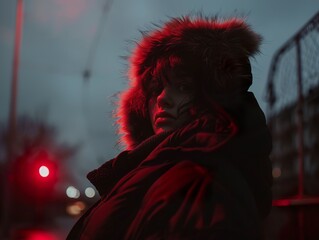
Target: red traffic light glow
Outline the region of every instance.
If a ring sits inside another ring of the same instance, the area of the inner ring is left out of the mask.
[[[36,200],[43,199],[50,199],[49,196],[54,193],[54,188],[58,180],[58,165],[54,156],[45,150],[39,150],[34,152],[30,152],[20,157],[15,161],[14,170],[14,189],[17,198],[23,197],[28,201],[33,202],[36,198]]]
[[[41,177],[45,178],[49,176],[50,172],[49,168],[47,166],[43,165],[39,167],[39,173]]]

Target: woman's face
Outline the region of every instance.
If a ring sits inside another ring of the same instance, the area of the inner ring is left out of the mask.
[[[150,86],[151,95],[148,104],[149,115],[153,129],[155,134],[165,131],[174,130],[185,125],[193,118],[190,111],[193,103],[194,96],[195,90],[193,86],[193,82],[191,78],[177,75],[172,71],[169,71],[166,76],[167,79],[160,79],[151,83],[156,86]]]

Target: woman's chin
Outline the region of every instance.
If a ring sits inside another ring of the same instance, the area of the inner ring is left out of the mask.
[[[191,120],[189,119],[186,120],[188,121],[175,122],[173,125],[172,122],[166,122],[168,123],[160,122],[156,122],[154,127],[153,125],[153,129],[155,133],[156,134],[157,134],[168,131],[172,131],[184,126],[188,124]]]
[[[164,132],[173,130],[173,128],[165,127],[159,127],[161,128],[157,128],[154,130],[155,134],[158,134]]]

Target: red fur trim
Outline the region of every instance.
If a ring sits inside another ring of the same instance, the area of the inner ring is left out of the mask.
[[[145,93],[143,91],[142,85],[143,79],[149,79],[160,58],[167,58],[177,55],[183,60],[183,57],[189,58],[200,66],[203,70],[205,74],[210,74],[218,81],[220,86],[224,85],[236,87],[241,84],[239,81],[247,81],[243,78],[243,74],[238,70],[238,66],[246,59],[258,52],[258,49],[262,38],[257,34],[245,23],[243,19],[235,18],[224,20],[219,20],[216,18],[190,17],[189,16],[172,19],[160,28],[145,34],[134,50],[129,60],[129,70],[128,75],[130,82],[128,89],[123,92],[120,98],[117,114],[119,128],[123,143],[132,148],[151,135],[152,131],[148,118]],[[251,78],[249,82],[244,84],[251,85]]]

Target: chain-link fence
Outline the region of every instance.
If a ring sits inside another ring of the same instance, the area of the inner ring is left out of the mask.
[[[315,97],[310,95],[314,94],[315,90],[319,84],[319,13],[317,13],[307,24],[284,45],[280,48],[274,56],[271,66],[268,81],[267,96],[268,104],[268,116],[272,116],[279,113],[283,108],[290,107],[290,105],[298,105],[300,100],[303,100],[298,98],[304,96]]]
[[[273,204],[274,208],[268,220],[269,226],[266,230],[267,239],[319,239],[319,229],[312,223],[319,222],[319,95],[319,11],[304,27],[284,44],[274,55],[268,78],[267,97],[268,102],[267,111],[267,118],[273,139],[273,149],[271,157],[273,165],[273,174],[274,180],[273,191],[274,199]]]
[[[299,196],[304,195],[305,179],[313,177],[313,175],[319,175],[315,172],[305,175],[305,170],[309,172],[314,171],[310,169],[319,169],[318,165],[319,153],[314,149],[319,149],[319,129],[318,125],[319,115],[319,11],[307,24],[281,47],[274,56],[269,74],[267,93],[268,106],[267,110],[268,122],[272,132],[274,143],[272,158],[275,168],[278,172],[282,173],[280,178],[275,179],[275,183],[284,182],[297,183],[289,185],[293,188],[289,190],[280,188],[276,191],[276,183],[275,186],[275,196],[281,197],[283,191],[287,191],[283,196],[291,194],[296,189]]]

